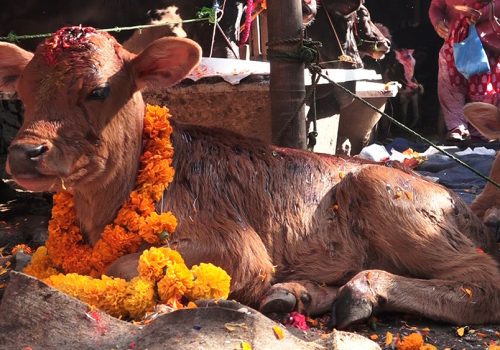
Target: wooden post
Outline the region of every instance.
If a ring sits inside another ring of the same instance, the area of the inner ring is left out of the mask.
[[[283,52],[295,54],[302,45],[302,15],[301,0],[268,0],[268,14],[269,46],[268,57],[270,61],[270,90],[272,121],[272,140],[275,145],[306,149],[306,124],[303,106],[299,108],[305,96],[304,77],[304,63],[298,61],[284,60],[273,54]]]

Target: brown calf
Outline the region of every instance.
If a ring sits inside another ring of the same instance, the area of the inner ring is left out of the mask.
[[[208,262],[221,266],[232,276],[231,297],[252,305],[259,305],[264,312],[299,310],[311,314],[323,313],[333,305],[334,326],[341,327],[366,318],[375,310],[396,310],[421,314],[430,318],[457,323],[500,322],[500,272],[495,258],[483,251],[494,252],[494,243],[482,223],[454,193],[413,173],[354,160],[271,146],[225,131],[174,123],[173,136],[175,177],[165,193],[161,210],[172,210],[180,223],[169,244],[179,250],[189,265]],[[63,182],[74,195],[77,218],[87,241],[93,245],[133,188],[142,145],[140,138],[145,107],[140,90],[154,84],[171,85],[182,79],[200,60],[200,48],[189,39],[163,38],[154,42],[138,55],[130,54],[108,35],[89,28],[64,28],[39,47],[34,56],[12,44],[0,43],[0,89],[17,91],[24,102],[26,112],[24,124],[10,147],[7,167],[13,178],[22,186],[35,191],[59,191]],[[135,273],[136,254],[120,257],[108,270],[108,274],[126,276]]]
[[[468,103],[464,108],[464,113],[466,117],[473,126],[487,138],[500,140],[500,109],[493,105],[479,102]],[[478,217],[482,218],[485,224],[491,227],[497,232],[497,237],[500,233],[500,189],[488,182],[483,191],[475,200],[471,205],[471,209]],[[500,184],[500,155],[498,152],[490,173],[490,178]]]

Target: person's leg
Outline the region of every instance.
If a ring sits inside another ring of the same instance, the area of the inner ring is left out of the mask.
[[[468,137],[467,123],[463,111],[463,107],[466,101],[466,91],[465,80],[455,68],[448,65],[447,55],[453,55],[448,45],[444,44],[440,51],[438,61],[439,66],[438,79],[438,96],[447,130],[449,131],[449,137],[457,139],[463,139]]]

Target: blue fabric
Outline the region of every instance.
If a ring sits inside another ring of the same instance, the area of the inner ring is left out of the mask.
[[[469,27],[468,36],[462,41],[453,44],[453,49],[455,64],[458,71],[466,78],[479,74],[490,72],[490,67],[487,56],[477,32],[475,25],[470,25]]]
[[[429,156],[427,160],[416,168],[416,171],[422,175],[437,178],[439,183],[451,189],[462,197],[465,202],[469,204],[475,199],[476,195],[482,191],[486,183],[486,181],[468,169],[457,163],[447,156],[439,153]],[[495,156],[473,154],[463,155],[457,157],[474,168],[484,175],[489,175]]]
[[[429,145],[418,141],[417,142],[413,141],[400,137],[395,137],[389,144],[385,145],[386,150],[390,153],[392,149],[393,149],[399,152],[402,152],[410,148],[417,152],[422,153],[426,151],[429,147]]]

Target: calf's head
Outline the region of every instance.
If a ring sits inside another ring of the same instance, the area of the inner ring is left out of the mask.
[[[37,47],[34,55],[12,44],[0,42],[0,91],[16,92],[25,105],[24,123],[10,147],[7,162],[7,170],[21,186],[34,191],[56,191],[65,186],[76,191],[91,182],[104,184],[112,176],[118,176],[124,168],[129,154],[140,155],[142,122],[145,107],[140,91],[144,87],[154,85],[170,86],[181,80],[199,63],[201,54],[199,46],[189,39],[175,38],[163,38],[153,42],[139,55],[132,54],[119,45],[114,38],[107,34],[88,27],[68,27],[60,30]]]
[[[464,113],[469,122],[483,135],[489,139],[494,140],[500,140],[500,110],[495,106],[490,104],[477,102],[467,104],[464,108]]]
[[[489,139],[493,139],[500,140],[500,109],[493,105],[479,102],[468,103],[464,108],[464,114],[470,123],[482,134]],[[472,211],[482,219],[486,225],[491,227],[496,231],[497,237],[500,241],[500,189],[488,182],[483,191],[475,200],[471,205]],[[489,177],[497,183],[500,183],[500,153],[497,153]]]

